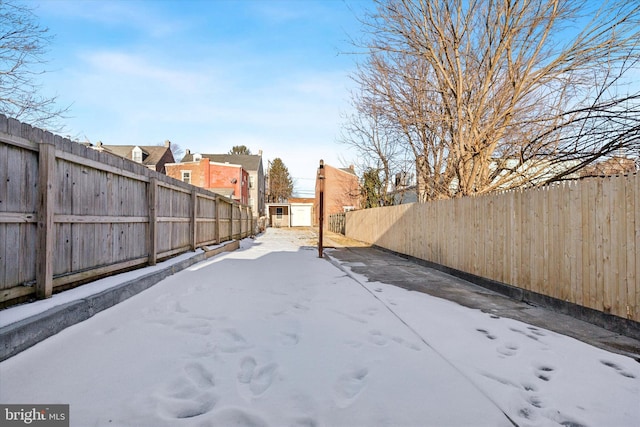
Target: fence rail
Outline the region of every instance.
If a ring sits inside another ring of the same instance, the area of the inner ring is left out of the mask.
[[[54,290],[64,289],[119,270],[155,264],[157,260],[208,245],[245,237],[253,233],[253,220],[250,208],[219,195],[160,174],[132,161],[87,148],[82,145],[0,115],[0,306],[34,295],[41,298],[49,297]]]
[[[361,210],[346,213],[346,235],[390,250],[573,304],[638,322],[640,318],[640,174],[623,176],[592,178],[524,191],[514,191],[492,195]]]

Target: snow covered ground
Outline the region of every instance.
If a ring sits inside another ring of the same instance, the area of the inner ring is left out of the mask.
[[[640,364],[629,358],[610,353],[558,334],[509,319],[496,317],[443,300],[350,275],[318,256],[307,235],[294,230],[269,229],[261,237],[242,241],[240,250],[196,264],[128,300],[62,332],[0,364],[0,403],[70,403],[71,426],[448,426],[640,426]]]

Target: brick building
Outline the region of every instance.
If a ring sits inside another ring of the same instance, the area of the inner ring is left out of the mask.
[[[249,175],[248,201],[247,203],[252,209],[254,218],[265,216],[265,178],[262,160],[262,151],[257,155],[225,154],[206,154],[192,153],[188,148],[182,160],[184,164],[202,159],[206,159],[217,164],[231,164],[240,165]]]
[[[239,164],[213,162],[208,158],[200,156],[196,156],[195,160],[179,163],[174,163],[165,165],[167,175],[177,179],[209,190],[237,201],[242,204],[249,205],[249,173]]]
[[[325,220],[331,214],[344,212],[360,208],[360,189],[359,180],[352,165],[348,168],[337,168],[324,164],[324,216]],[[319,221],[319,206],[320,180],[316,177],[315,197],[314,208],[314,225],[318,225]]]

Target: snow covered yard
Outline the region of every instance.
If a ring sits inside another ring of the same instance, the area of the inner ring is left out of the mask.
[[[370,283],[353,273],[349,275],[318,256],[307,235],[295,230],[269,229],[262,237],[241,241],[241,249],[195,265],[120,304],[70,328],[0,364],[0,403],[69,403],[72,426],[509,426],[640,426],[640,364],[629,358],[607,352],[558,334],[425,295],[378,283]]]

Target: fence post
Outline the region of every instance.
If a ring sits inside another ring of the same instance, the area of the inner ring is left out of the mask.
[[[149,215],[148,236],[148,240],[147,245],[149,254],[148,259],[148,265],[156,265],[157,257],[157,191],[158,189],[157,178],[150,177],[149,181],[148,204]]]
[[[245,230],[244,233],[243,238],[245,238],[249,236],[249,229],[250,231],[249,221],[250,215],[249,217],[250,208],[245,206],[244,211],[245,218],[244,223]]]
[[[197,239],[197,192],[195,188],[191,192],[191,208],[190,231],[190,242],[191,250],[196,251]]]
[[[38,175],[39,197],[37,232],[38,240],[36,266],[36,296],[40,299],[51,297],[53,286],[53,253],[54,221],[56,182],[56,167],[55,146],[52,140],[53,134],[45,134],[46,141],[41,141],[39,145],[39,164]]]
[[[230,225],[231,223],[230,230],[230,236],[231,240],[234,240],[235,239],[234,230],[234,211],[235,205],[232,201],[230,205]]]
[[[220,244],[220,197],[216,194],[215,201],[215,221],[214,225],[215,229],[215,240],[216,244]]]

